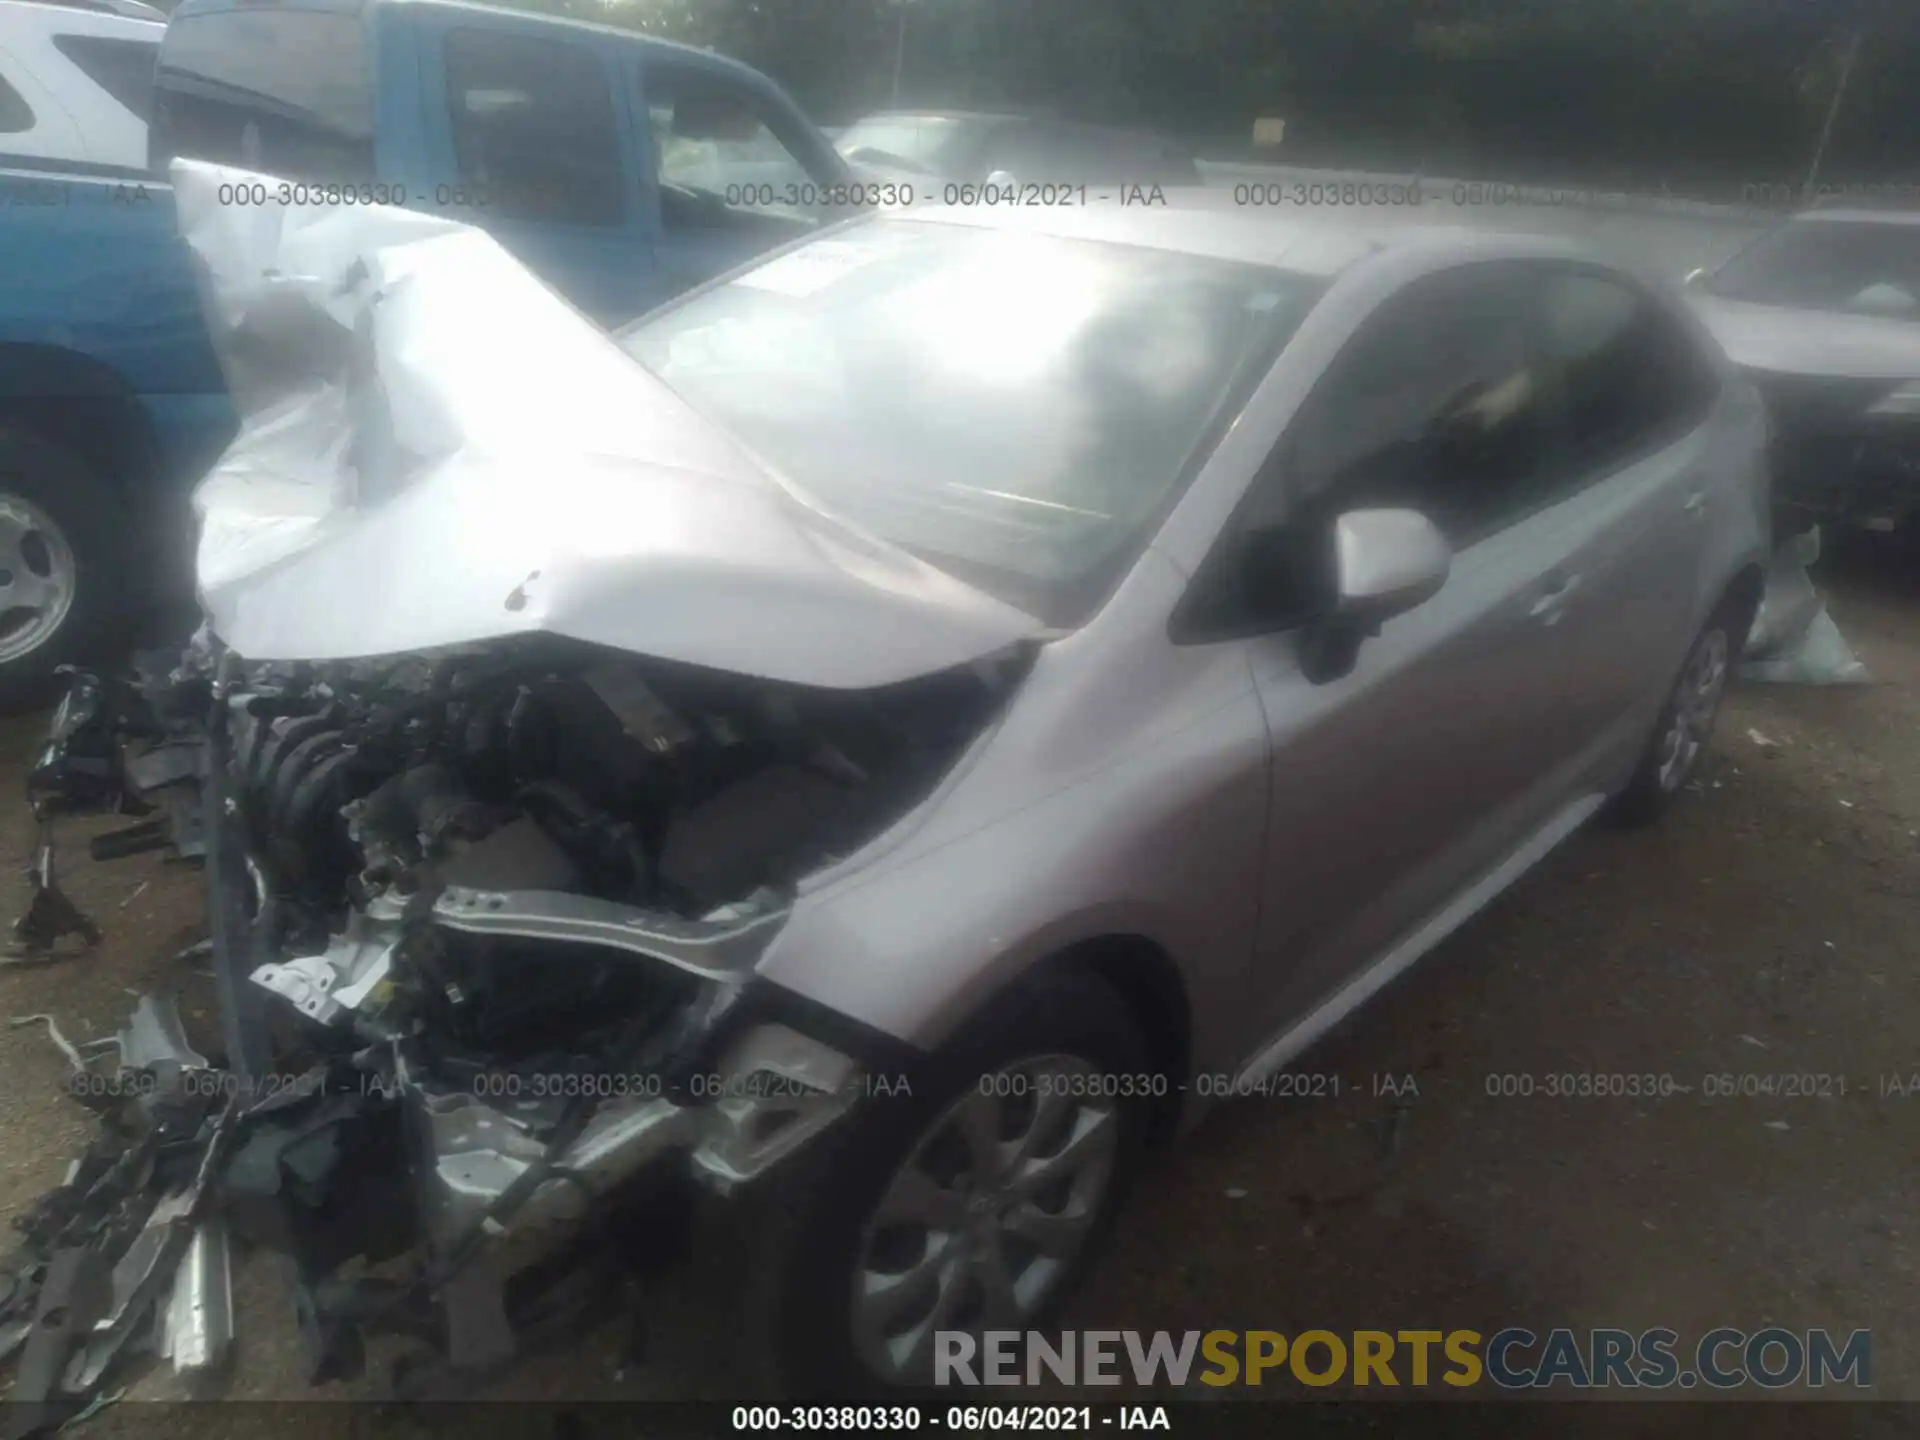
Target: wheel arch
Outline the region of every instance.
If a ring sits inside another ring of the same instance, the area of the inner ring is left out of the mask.
[[[1755,560],[1743,566],[1724,587],[1714,606],[1714,613],[1731,610],[1744,615],[1750,628],[1761,602],[1765,587],[1765,569]],[[1744,633],[1736,639],[1743,645],[1746,637]]]
[[[1020,978],[1057,971],[1077,971],[1094,977],[1115,991],[1138,1026],[1153,1069],[1169,1079],[1167,1094],[1156,1101],[1151,1134],[1155,1140],[1170,1139],[1177,1128],[1185,1096],[1183,1086],[1191,1079],[1193,1038],[1191,1006],[1182,970],[1159,942],[1138,933],[1114,932],[1075,941],[1046,956]]]
[[[71,350],[39,343],[0,343],[0,426],[22,429],[79,457],[116,494],[125,495],[138,477],[154,465],[160,453],[152,418],[123,378],[104,362]]]

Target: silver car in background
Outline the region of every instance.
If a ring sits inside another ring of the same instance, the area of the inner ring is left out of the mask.
[[[1680,302],[1567,243],[1546,238],[1140,206],[932,209],[861,216],[693,293],[605,340],[482,238],[397,214],[321,217],[265,258],[222,218],[212,171],[180,175],[188,233],[210,263],[215,336],[251,325],[256,353],[275,354],[274,314],[224,286],[295,273],[371,358],[336,361],[288,325],[285,352],[347,378],[299,386],[203,485],[201,586],[232,712],[218,839],[214,897],[253,885],[230,930],[249,933],[251,987],[338,1031],[355,1064],[388,1063],[439,1255],[495,1254],[493,1275],[441,1279],[447,1306],[497,1315],[508,1247],[578,1221],[580,1201],[663,1165],[768,1204],[751,1233],[762,1322],[791,1389],[835,1395],[931,1380],[935,1332],[1028,1329],[1071,1292],[1152,1139],[1178,1133],[1219,1097],[1283,1067],[1599,811],[1650,820],[1687,786],[1760,595],[1769,517],[1762,404]],[[502,1078],[511,1051],[522,1070],[711,1076],[696,1087],[573,1089],[557,1121]],[[285,515],[264,514],[263,469],[287,481]],[[357,250],[378,225],[408,243]]]
[[[1791,535],[1816,524],[1837,522],[1882,531],[1912,531],[1920,521],[1920,214],[1910,210],[1828,209],[1805,212],[1768,231],[1716,269],[1690,275],[1687,296],[1709,330],[1764,397],[1774,425],[1773,473],[1778,531]]]

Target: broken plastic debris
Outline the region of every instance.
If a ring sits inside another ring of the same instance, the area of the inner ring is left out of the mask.
[[[115,1037],[120,1053],[122,1068],[142,1071],[164,1063],[201,1070],[210,1068],[208,1060],[197,1052],[187,1039],[175,999],[171,994],[148,993],[139,996],[137,1004],[125,1027]]]
[[[1763,1122],[1764,1128],[1781,1131],[1787,1131],[1790,1127],[1786,1120],[1773,1120],[1771,1121]]]
[[[1821,553],[1817,528],[1786,541],[1777,548],[1768,570],[1762,601],[1747,640],[1739,673],[1743,678],[1762,682],[1812,684],[1866,684],[1868,673],[1838,629],[1807,572]]]
[[[1777,747],[1780,742],[1766,735],[1757,729],[1749,728],[1746,734],[1752,743],[1762,747]]]
[[[10,1018],[10,1025],[15,1028],[44,1022],[50,1038],[66,1057],[74,1070],[84,1070],[87,1066],[79,1049],[72,1044],[62,1032],[54,1016],[44,1013]]]
[[[1242,1188],[1235,1187],[1226,1189],[1224,1193],[1227,1199],[1238,1200],[1246,1198],[1249,1192]]]
[[[1740,1033],[1736,1038],[1743,1043],[1762,1049],[1768,1048],[1762,1040],[1750,1034]]]

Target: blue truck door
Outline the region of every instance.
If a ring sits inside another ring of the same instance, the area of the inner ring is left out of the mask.
[[[420,71],[433,175],[432,208],[483,227],[578,308],[603,325],[616,326],[636,316],[650,300],[655,259],[636,195],[641,162],[618,56],[632,54],[626,47],[602,47],[572,36],[535,34],[517,26],[495,24],[483,13],[424,19]]]
[[[737,66],[698,59],[652,55],[628,66],[629,104],[643,156],[639,196],[656,258],[651,299],[661,301],[813,231],[845,210],[852,177],[828,143],[772,84],[743,76]]]

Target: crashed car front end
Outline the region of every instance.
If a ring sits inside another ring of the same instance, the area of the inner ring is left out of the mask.
[[[200,262],[209,323],[243,412],[241,435],[197,491],[203,631],[184,654],[127,682],[80,675],[37,770],[42,814],[107,805],[150,813],[140,840],[203,856],[231,1104],[198,1128],[222,1219],[240,1237],[291,1255],[314,1379],[351,1374],[365,1333],[387,1327],[429,1338],[457,1372],[490,1373],[552,1326],[591,1312],[606,1217],[652,1181],[730,1192],[771,1173],[855,1108],[873,1054],[755,972],[810,873],[856,856],[905,824],[988,730],[1031,660],[1037,622],[827,515],[711,427],[477,231],[402,211],[280,207],[243,215],[213,198],[235,172],[183,162],[174,169],[182,227]]]
[[[861,699],[854,724],[843,702],[811,715],[798,697],[758,683],[672,673],[583,646],[536,641],[420,666],[412,661],[348,677],[317,671],[221,687],[210,887],[225,918],[214,947],[233,1028],[230,1044],[272,1093],[291,1076],[326,1075],[309,1102],[248,1133],[227,1176],[226,1197],[235,1216],[276,1203],[293,1252],[318,1257],[301,1280],[324,1298],[332,1261],[395,1243],[339,1234],[342,1192],[308,1164],[296,1191],[274,1155],[331,1127],[336,1162],[383,1150],[386,1171],[409,1174],[425,1263],[418,1286],[440,1298],[449,1361],[462,1369],[493,1367],[515,1350],[507,1284],[574,1238],[595,1212],[655,1166],[723,1191],[761,1177],[840,1118],[859,1094],[860,1061],[824,1040],[755,978],[755,961],[785,920],[795,878],[891,819],[915,781],[937,776],[992,697],[943,684]],[[346,1295],[320,1325],[322,1336],[361,1316],[365,1295]],[[392,1212],[379,1185],[363,1206],[369,1226],[385,1227]]]

